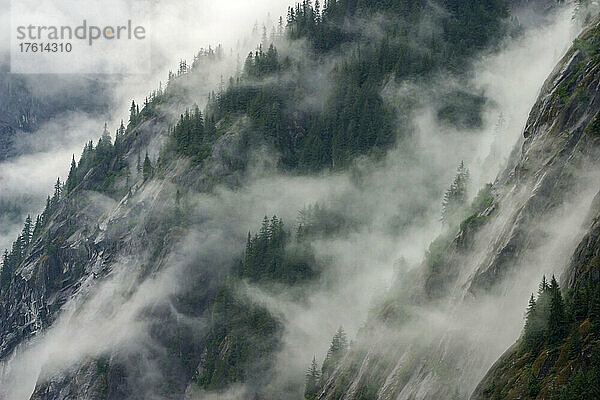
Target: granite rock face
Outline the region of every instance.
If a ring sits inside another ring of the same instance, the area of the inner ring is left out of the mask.
[[[449,310],[464,307],[490,294],[503,294],[506,281],[528,268],[527,257],[545,246],[553,216],[560,208],[577,200],[578,207],[593,206],[584,219],[584,227],[590,231],[579,244],[580,237],[574,236],[565,246],[575,252],[563,279],[570,287],[589,278],[599,280],[598,263],[600,228],[598,221],[598,200],[592,201],[598,186],[597,171],[600,166],[600,58],[596,55],[600,46],[600,25],[596,22],[579,37],[546,81],[536,102],[531,111],[521,139],[507,164],[490,189],[489,205],[465,220],[456,234],[445,242],[433,269],[428,265],[421,266],[425,276],[411,289],[419,295],[410,299],[392,299],[374,321],[367,322],[356,350],[352,351],[328,379],[317,399],[452,399],[469,397],[477,386],[473,399],[489,398],[481,394],[489,384],[489,376],[516,361],[511,355],[512,349],[498,362],[482,383],[478,383],[494,360],[482,355],[486,349],[478,349],[474,343],[442,330],[428,342],[420,338],[407,339],[405,334],[388,333],[382,338],[373,340],[382,323],[387,326],[390,306],[399,307],[407,303],[422,307],[439,307],[439,302],[450,303]],[[416,323],[409,318],[407,324]]]

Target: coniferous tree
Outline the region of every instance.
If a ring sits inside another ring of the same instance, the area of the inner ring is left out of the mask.
[[[447,16],[439,16],[442,29],[426,41],[434,43],[425,53],[412,47],[412,35],[421,35],[409,26],[419,26],[419,22],[431,12],[422,2],[391,2],[387,7],[385,2],[361,1],[329,1],[323,4],[304,2],[288,9],[286,34],[292,39],[308,39],[308,43],[320,54],[324,54],[346,43],[356,42],[356,46],[344,47],[348,54],[337,63],[331,74],[336,83],[335,88],[327,97],[321,110],[304,113],[286,113],[291,95],[301,97],[306,87],[304,80],[276,80],[278,71],[297,66],[289,58],[279,58],[275,45],[264,40],[260,47],[245,57],[243,71],[232,80],[228,88],[217,96],[210,93],[208,107],[217,120],[233,115],[248,115],[255,131],[271,139],[281,153],[281,163],[287,167],[315,170],[326,168],[340,169],[352,162],[355,157],[368,154],[378,157],[384,154],[384,150],[395,143],[397,136],[394,121],[394,110],[383,101],[381,94],[386,81],[391,75],[401,79],[414,75],[425,75],[448,66],[454,70],[467,59],[466,55],[483,48],[490,41],[498,38],[505,25],[501,21],[507,17],[506,8],[496,1],[480,3],[474,9],[471,3],[452,1],[443,4],[451,9]],[[382,28],[385,34],[367,46],[362,43],[360,30],[347,31],[348,18],[363,17],[374,12],[384,12],[395,16],[402,26],[392,23]],[[474,110],[463,111],[457,103],[479,104],[479,99],[469,98],[465,101],[453,101],[452,95],[448,97],[449,108],[458,120],[464,117],[456,114],[477,114]],[[259,84],[244,84],[243,80],[263,81]],[[275,79],[264,80],[268,76]]]
[[[543,340],[543,326],[540,322],[540,318],[536,308],[536,301],[532,293],[526,313],[526,320],[522,338],[524,348],[528,351],[534,351],[540,346]]]
[[[54,186],[54,192],[53,196],[51,200],[51,203],[53,207],[57,204],[61,197],[62,191],[62,185],[59,177],[57,180]]]
[[[21,234],[21,242],[23,249],[27,249],[29,246],[31,242],[33,230],[32,219],[30,215],[29,214],[26,218]]]
[[[540,350],[548,336],[548,323],[551,307],[552,293],[544,275],[539,286],[537,299],[532,295],[529,302],[525,316],[525,326],[523,331],[521,344],[523,352],[529,352],[536,354]]]
[[[120,154],[121,153],[123,144],[125,131],[125,127],[123,121],[124,120],[121,120],[120,125],[116,132],[115,137],[114,146],[114,150],[116,154]]]
[[[12,277],[12,271],[9,254],[7,249],[5,249],[2,260],[2,268],[0,271],[0,293],[4,293],[8,288],[10,284],[10,281]]]
[[[283,221],[275,215],[270,219],[265,216],[256,235],[248,234],[244,256],[236,266],[238,275],[243,278],[256,282],[275,281],[292,284],[298,281],[311,278],[315,273],[313,267],[316,262],[312,253],[303,247],[299,247],[297,243],[290,243],[290,235],[285,229]]]
[[[137,107],[134,100],[132,102],[129,112],[130,110],[129,123],[130,125],[135,124],[137,117]]]
[[[542,280],[540,283],[538,289],[538,296],[541,296],[549,290],[550,288],[545,275],[544,274]]]
[[[553,275],[550,285],[550,293],[551,297],[550,304],[550,312],[548,318],[548,324],[547,339],[550,344],[555,344],[564,339],[566,332],[566,323],[564,303],[559,285],[554,276]]]
[[[468,170],[465,166],[462,160],[457,169],[457,173],[454,180],[449,189],[445,192],[442,204],[442,216],[441,218],[444,223],[454,223],[462,215],[460,215],[466,205],[467,199],[467,187],[470,179],[470,175]]]
[[[305,380],[305,391],[304,395],[306,400],[314,400],[320,388],[319,381],[320,383],[320,374],[317,365],[315,356],[311,363],[311,364],[306,373]]]
[[[346,352],[348,348],[348,345],[346,335],[342,327],[340,327],[333,337],[331,344],[325,359],[322,366],[322,375],[324,379],[328,379],[331,375]]]
[[[109,171],[111,162],[114,154],[114,148],[112,143],[112,139],[108,130],[106,124],[105,124],[102,136],[99,140],[95,150],[94,161],[95,167],[98,168],[105,173]]]
[[[77,166],[75,160],[74,155],[73,153],[72,160],[70,169],[66,183],[66,187],[67,193],[69,193],[74,189],[77,184]]]
[[[171,130],[171,135],[177,152],[186,156],[190,157],[195,161],[201,161],[209,154],[212,143],[215,138],[213,129],[211,129],[211,121],[205,118],[197,105],[191,110],[186,110],[180,117],[177,123]]]
[[[567,400],[600,399],[600,374],[599,365],[597,358],[597,349],[592,356],[591,364],[574,372],[572,372],[566,385],[561,390],[559,400]]]

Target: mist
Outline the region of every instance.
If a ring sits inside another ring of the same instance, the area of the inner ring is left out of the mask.
[[[159,345],[148,336],[147,310],[159,304],[169,304],[185,287],[186,274],[192,269],[204,271],[217,281],[244,249],[247,232],[256,230],[263,215],[277,215],[294,231],[298,209],[319,203],[357,223],[351,233],[313,242],[317,258],[331,261],[318,281],[309,284],[304,297],[292,292],[273,291],[247,283],[243,288],[251,299],[264,306],[284,322],[284,336],[268,392],[279,395],[285,387],[299,392],[305,370],[315,355],[320,363],[339,325],[355,340],[378,301],[407,275],[417,271],[432,240],[444,230],[439,218],[443,191],[451,184],[457,165],[463,160],[472,172],[471,197],[504,169],[512,149],[519,143],[530,110],[543,83],[570,44],[577,30],[573,28],[570,9],[563,9],[551,24],[528,28],[522,37],[505,41],[500,50],[475,61],[469,87],[472,92],[486,95],[483,128],[461,130],[439,122],[430,101],[438,94],[461,84],[439,76],[431,82],[389,82],[381,96],[401,114],[402,102],[409,98],[419,104],[411,117],[417,152],[408,160],[402,147],[392,149],[380,163],[360,158],[349,172],[325,172],[308,178],[279,173],[265,166],[277,164],[272,154],[256,152],[247,183],[241,189],[219,186],[210,193],[189,193],[192,227],[169,251],[160,269],[147,276],[135,270],[151,257],[147,249],[121,257],[108,267],[108,275],[97,284],[94,276],[64,308],[54,325],[18,350],[0,372],[5,382],[15,382],[5,394],[9,400],[27,398],[37,383],[111,351],[139,353]],[[188,59],[201,47],[222,43],[228,58],[201,72],[207,77],[202,87],[209,90],[235,71],[238,53],[244,55],[256,46],[256,40],[242,40],[255,21],[284,14],[287,1],[271,0],[253,4],[236,0],[228,2],[155,2],[153,70],[151,76],[129,77],[118,83],[106,121],[80,114],[68,114],[47,123],[22,143],[28,154],[0,164],[0,190],[5,197],[33,196],[37,200],[28,212],[36,213],[57,176],[65,177],[72,154],[78,155],[83,144],[98,137],[105,121],[113,133],[134,98],[138,102],[174,69],[173,60]],[[546,223],[547,245],[528,255],[500,291],[472,301],[459,284],[448,301],[414,310],[421,315],[411,326],[392,333],[384,325],[371,343],[362,341],[359,346],[378,346],[399,340],[417,349],[444,337],[451,351],[458,348],[457,339],[472,346],[472,358],[458,361],[464,368],[458,380],[471,389],[495,359],[519,337],[525,302],[543,274],[559,273],[583,232],[583,221],[600,177],[592,176],[590,187],[555,213],[552,221]],[[110,199],[95,199],[103,205],[106,224],[145,206],[140,218],[150,218],[152,213],[172,209],[174,187],[165,181],[153,181],[118,204]],[[475,248],[458,284],[468,282],[488,244],[493,228]],[[0,233],[0,247],[8,247],[21,225]],[[246,399],[244,386],[238,386],[217,398]],[[206,93],[192,95],[188,102],[204,104]],[[317,74],[316,86],[329,87],[324,74]],[[305,101],[309,108],[320,102],[318,95]],[[156,380],[151,364],[142,374]],[[200,318],[188,322],[201,327],[206,323]],[[209,393],[193,393],[193,397],[211,398]],[[294,53],[294,45],[282,51]]]
[[[174,1],[144,1],[136,5],[145,8],[144,20],[151,28],[152,63],[149,74],[107,75],[19,75],[8,79],[21,79],[34,97],[53,101],[79,93],[99,97],[96,108],[78,109],[79,105],[73,104],[70,110],[53,116],[33,132],[18,132],[12,144],[13,157],[0,162],[0,200],[10,204],[19,203],[21,207],[14,213],[5,216],[0,209],[0,249],[8,248],[19,232],[27,214],[34,215],[42,211],[46,195],[51,194],[56,177],[66,178],[72,155],[78,160],[84,144],[91,140],[96,142],[101,135],[105,122],[113,136],[122,119],[126,124],[131,101],[142,104],[145,96],[166,82],[169,71],[177,71],[180,60],[187,60],[190,65],[195,54],[202,48],[222,46],[227,57],[217,64],[205,69],[205,89],[188,102],[204,105],[209,91],[217,87],[220,80],[233,74],[236,68],[237,56],[244,57],[260,40],[263,25],[271,30],[280,15],[284,15],[289,2],[282,0],[267,0],[250,3],[238,0],[229,0],[220,2],[180,0]],[[10,0],[1,0],[0,5],[0,20],[5,22],[1,31],[7,38],[10,25]],[[8,63],[7,42],[1,42],[0,47],[0,65]],[[98,51],[98,60],[91,60],[91,64],[100,63],[105,55]],[[112,54],[116,57],[127,58],[130,54]],[[103,91],[95,92],[97,84]]]

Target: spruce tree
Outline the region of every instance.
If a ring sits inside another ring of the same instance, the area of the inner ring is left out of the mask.
[[[465,166],[462,160],[457,169],[457,173],[451,185],[445,193],[442,202],[442,214],[441,219],[444,224],[451,224],[456,222],[460,218],[467,201],[467,189],[470,179],[470,175],[468,170]]]
[[[131,126],[135,124],[137,119],[138,109],[134,101],[133,100],[130,108],[129,125]]]
[[[550,305],[550,312],[548,318],[548,324],[547,337],[549,344],[555,344],[560,342],[565,337],[566,331],[566,321],[564,303],[559,285],[554,276],[551,278],[550,289],[551,298]]]
[[[24,223],[24,226],[21,233],[21,242],[23,250],[27,249],[29,246],[31,242],[33,230],[32,219],[30,215],[28,215]]]
[[[549,290],[549,286],[545,275],[544,274],[541,282],[540,282],[538,290],[538,296],[540,296],[548,290]]]
[[[551,288],[544,275],[539,286],[537,299],[535,299],[533,294],[531,295],[525,316],[525,324],[521,341],[522,351],[536,354],[549,336],[549,330],[548,326],[550,317],[553,299]],[[564,322],[564,304],[563,306],[562,318]],[[558,302],[555,298],[554,303]]]
[[[533,293],[530,298],[525,317],[526,318],[522,339],[524,350],[533,352],[537,350],[543,339],[543,332],[540,328],[539,316],[536,307],[536,302]]]
[[[71,165],[66,184],[66,189],[68,194],[69,193],[74,189],[77,184],[77,166],[75,160],[74,155],[73,153]]]
[[[10,286],[10,282],[12,277],[12,270],[8,250],[5,249],[2,259],[2,268],[0,271],[0,293],[4,294],[4,293],[8,288]]]
[[[122,150],[123,143],[125,131],[125,127],[123,121],[124,120],[121,120],[119,128],[117,130],[115,135],[114,148],[116,154],[120,154]]]
[[[331,375],[337,366],[339,362],[345,354],[347,350],[348,345],[346,335],[342,327],[340,327],[333,337],[331,344],[326,357],[323,363],[322,368],[322,375],[326,380]]]
[[[53,207],[57,204],[61,197],[62,191],[62,185],[59,177],[57,180],[54,186],[54,192],[53,196],[51,200],[51,203]]]
[[[306,373],[305,382],[305,391],[304,395],[306,400],[311,400],[315,399],[318,393],[319,389],[320,374],[317,365],[315,356],[311,363],[311,364]]]

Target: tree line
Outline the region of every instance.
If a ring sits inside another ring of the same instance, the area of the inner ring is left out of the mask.
[[[305,388],[304,397],[308,400],[314,400],[317,396],[324,385],[331,376],[347,352],[349,347],[346,334],[341,326],[334,335],[325,358],[322,364],[321,368],[319,368],[316,361],[316,357],[314,357],[305,375]]]
[[[570,360],[580,358],[586,342],[590,338],[584,338],[580,332],[580,326],[587,320],[591,325],[591,336],[593,341],[600,336],[600,286],[589,281],[585,284],[566,291],[564,296],[555,276],[548,282],[544,276],[541,281],[536,295],[531,295],[525,316],[525,323],[520,340],[520,353],[528,353],[534,357],[544,350],[551,350],[568,342],[566,357]],[[568,400],[600,398],[600,348],[594,345],[590,348],[590,356],[588,360],[574,369],[563,386],[556,389],[560,400]],[[535,398],[541,390],[541,383],[533,374],[528,381],[527,392],[530,397]]]

